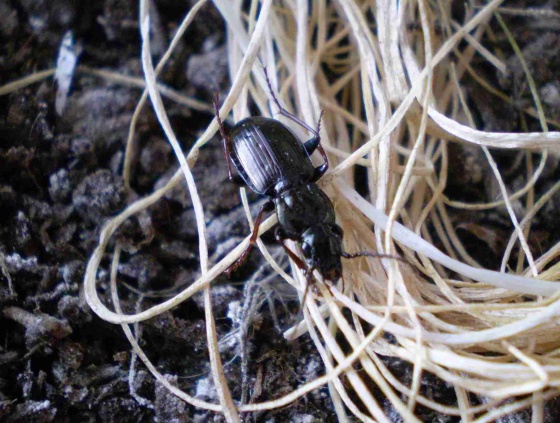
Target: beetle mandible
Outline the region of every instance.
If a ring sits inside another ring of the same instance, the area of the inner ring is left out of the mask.
[[[320,129],[322,111],[316,130],[283,108],[275,96],[265,68],[265,77],[271,97],[281,114],[309,131],[314,136],[303,144],[287,126],[277,120],[264,117],[249,117],[235,124],[231,131],[227,130],[219,115],[219,101],[217,92],[214,103],[215,115],[219,126],[230,181],[247,187],[268,199],[258,213],[248,246],[239,257],[225,272],[229,275],[244,262],[257,240],[259,227],[266,212],[276,211],[278,222],[275,232],[275,237],[295,264],[304,271],[307,281],[307,289],[314,270],[318,270],[323,278],[333,283],[342,277],[341,257],[354,258],[365,256],[384,258],[399,258],[392,255],[364,252],[349,254],[342,249],[343,230],[336,222],[336,216],[332,202],[316,183],[329,169],[328,158],[321,144]],[[295,241],[300,247],[304,260],[300,259],[284,242],[289,239]],[[323,163],[317,167],[313,166],[310,157],[316,149],[321,155]],[[237,173],[232,173],[232,165]]]

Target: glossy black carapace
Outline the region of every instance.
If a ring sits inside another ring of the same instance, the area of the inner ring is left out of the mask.
[[[276,210],[278,221],[275,236],[292,260],[303,270],[309,281],[314,270],[318,270],[325,279],[335,282],[342,276],[341,257],[350,258],[363,256],[394,257],[365,252],[350,255],[342,250],[343,230],[336,224],[334,207],[329,199],[316,183],[328,169],[328,160],[320,141],[320,117],[316,130],[281,107],[267,79],[272,98],[278,108],[280,113],[308,130],[314,136],[303,144],[286,125],[277,120],[263,117],[249,117],[239,122],[228,132],[219,116],[218,98],[215,102],[215,112],[222,138],[229,177],[232,182],[247,186],[255,192],[269,198],[258,213],[248,247],[225,272],[229,274],[244,262],[257,239],[259,227],[265,212]],[[300,246],[304,262],[284,243],[288,239],[296,241]],[[317,167],[313,166],[310,156],[316,149],[321,154],[324,163]],[[232,164],[236,171],[236,175],[232,171]]]

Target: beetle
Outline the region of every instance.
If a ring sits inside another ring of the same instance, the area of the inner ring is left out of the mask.
[[[350,259],[365,256],[388,258],[399,258],[395,256],[370,252],[348,253],[342,249],[343,231],[337,223],[333,204],[324,192],[318,187],[317,182],[329,169],[329,160],[321,144],[320,129],[322,111],[316,130],[283,108],[275,96],[265,68],[266,80],[271,97],[281,114],[312,133],[312,138],[303,143],[286,125],[276,119],[263,117],[249,117],[237,123],[228,132],[219,115],[219,97],[215,92],[214,110],[222,140],[230,181],[248,188],[267,199],[257,215],[249,244],[239,257],[225,272],[228,276],[244,262],[257,240],[259,227],[265,213],[275,210],[278,221],[274,236],[292,260],[306,275],[308,289],[313,271],[318,270],[324,279],[334,283],[342,277],[342,257]],[[288,239],[296,242],[302,251],[303,261],[285,244]],[[321,165],[314,167],[310,157],[315,151],[319,152],[323,160]]]

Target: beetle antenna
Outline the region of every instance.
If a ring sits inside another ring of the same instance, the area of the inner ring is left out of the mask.
[[[375,252],[365,251],[364,251],[356,253],[351,253],[343,252],[342,251],[341,256],[348,259],[352,259],[362,257],[369,257],[382,259],[383,258],[393,259],[401,261],[405,263],[407,263],[402,257],[395,255],[387,254],[383,254]]]

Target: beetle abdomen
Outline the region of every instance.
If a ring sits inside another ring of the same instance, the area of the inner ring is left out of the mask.
[[[314,169],[310,159],[302,144],[294,134],[284,125],[280,122],[272,119],[261,117],[253,117],[244,120],[235,125],[230,135],[235,155],[233,162],[240,175],[251,189],[260,194],[271,194],[277,186],[289,186],[310,180],[313,175]]]

